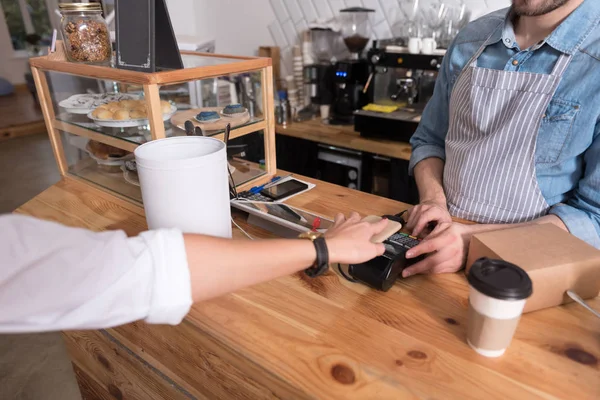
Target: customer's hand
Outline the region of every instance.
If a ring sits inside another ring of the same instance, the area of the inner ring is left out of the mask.
[[[347,264],[354,263],[362,263],[383,254],[385,249],[383,244],[376,244],[371,242],[371,238],[382,231],[387,226],[388,220],[384,219],[376,223],[362,222],[360,215],[354,212],[346,219],[343,214],[338,214],[335,218],[335,223],[325,234],[326,241],[329,253],[329,258],[330,262]]]
[[[445,201],[426,200],[408,210],[408,218],[406,222],[406,228],[411,231],[413,236],[420,236],[431,222],[437,224],[430,234],[437,234],[445,224],[452,223],[452,219],[448,211]]]
[[[406,254],[407,259],[412,259],[424,254],[430,254],[425,259],[404,270],[401,276],[406,277],[417,274],[426,273],[452,273],[461,269],[465,264],[467,255],[468,247],[472,233],[470,227],[466,225],[458,223],[442,223],[436,227],[437,232],[431,234],[424,239],[420,244],[409,250]]]

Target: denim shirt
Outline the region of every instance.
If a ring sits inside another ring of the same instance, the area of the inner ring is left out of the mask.
[[[565,224],[571,233],[600,249],[600,0],[586,0],[559,25],[550,36],[528,49],[521,50],[517,44],[508,9],[500,10],[472,22],[458,34],[443,60],[436,83],[433,97],[426,106],[419,126],[411,140],[412,152],[409,168],[411,175],[415,165],[423,159],[435,157],[445,160],[445,139],[448,131],[450,95],[460,73],[480,47],[486,43],[486,48],[477,60],[478,67],[501,70],[550,74],[561,53],[572,54],[572,59],[543,117],[538,133],[535,154],[535,168],[539,186],[544,197],[551,208],[549,212],[559,217]]]

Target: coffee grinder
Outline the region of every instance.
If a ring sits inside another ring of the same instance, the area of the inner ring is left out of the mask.
[[[334,67],[331,61],[333,56],[333,49],[335,40],[338,34],[329,28],[311,28],[310,33],[312,41],[313,54],[316,60],[316,63],[304,66],[304,77],[305,91],[309,96],[312,104],[317,106],[324,105],[331,105],[333,98],[333,83],[332,79]]]
[[[361,58],[361,53],[370,40],[368,25],[368,14],[375,10],[358,7],[353,7],[340,10],[341,33],[345,44],[351,54],[349,59],[337,62],[335,66],[333,79],[334,83],[334,98],[331,109],[331,116],[329,123],[335,125],[349,125],[353,124],[354,111],[361,108],[368,103],[368,96],[362,92],[369,76],[369,65],[366,59]]]

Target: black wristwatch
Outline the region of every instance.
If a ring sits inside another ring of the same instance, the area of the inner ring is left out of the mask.
[[[321,233],[317,232],[309,231],[299,235],[299,238],[311,240],[315,248],[317,257],[315,263],[310,267],[305,270],[306,275],[312,278],[319,276],[323,274],[328,270],[329,264],[329,256],[327,247],[325,239]]]

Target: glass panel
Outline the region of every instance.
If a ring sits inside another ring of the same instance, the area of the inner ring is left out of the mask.
[[[264,144],[264,135],[263,131],[258,131],[230,140],[228,144],[228,159],[232,173],[232,177],[236,185],[239,186],[244,184],[251,180],[266,174],[264,166],[265,151]]]
[[[61,132],[66,156],[70,173],[81,178],[140,203],[142,200],[137,173],[131,170],[131,165],[128,161],[134,160],[134,154],[92,141],[86,138],[64,132]],[[251,180],[266,174],[264,167],[264,137],[262,132],[257,132],[231,140],[228,147],[228,160],[233,179],[237,187]]]
[[[89,146],[91,141],[86,138],[62,132],[63,143],[70,173],[137,202],[142,202],[141,192],[136,173],[126,169],[126,162],[133,159],[133,154],[95,142],[96,145]]]
[[[242,59],[237,59],[217,57],[212,57],[190,54],[182,54],[181,56],[185,68],[191,68],[209,66],[220,65],[246,61]]]
[[[131,85],[110,81],[100,80],[54,72],[46,72],[56,118],[57,120],[68,123],[109,136],[117,137],[131,143],[141,144],[151,139],[150,127],[145,107],[143,90],[138,86]],[[116,109],[109,114],[101,116],[92,114],[96,108],[110,102],[119,102]],[[170,116],[176,111],[174,107],[163,115],[165,122],[165,132],[167,136],[174,136],[178,134],[170,122]],[[133,100],[139,102],[134,105],[122,103],[123,100]],[[127,111],[117,115],[116,112],[120,109]]]
[[[201,129],[203,134],[210,136],[222,133],[227,123],[231,123],[233,129],[250,125],[264,121],[264,117],[262,93],[262,76],[260,70],[248,73],[237,74],[188,82],[183,84],[160,86],[160,94],[162,99],[166,99],[175,104],[178,110],[170,120],[176,129],[185,130],[185,122],[190,119],[193,124]],[[243,107],[230,111],[223,108],[237,103]],[[212,116],[200,116],[200,112],[213,112]],[[203,122],[198,121],[205,117],[211,119]]]

